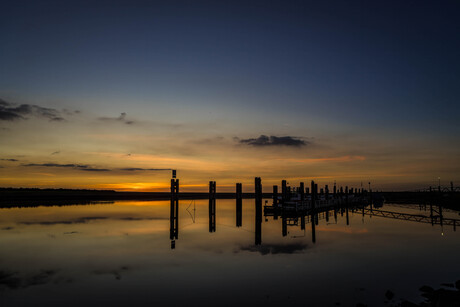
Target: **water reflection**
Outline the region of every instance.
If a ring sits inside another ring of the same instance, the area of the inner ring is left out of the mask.
[[[430,283],[434,288],[441,283],[459,279],[458,265],[460,236],[454,230],[459,218],[458,212],[437,206],[421,205],[386,205],[379,207],[345,205],[323,208],[318,204],[314,210],[297,212],[264,210],[264,204],[272,206],[272,199],[214,200],[196,200],[196,207],[187,201],[129,202],[117,202],[112,205],[25,208],[0,210],[0,286],[2,306],[15,306],[20,299],[23,305],[42,305],[52,300],[70,301],[69,306],[83,306],[89,299],[122,305],[133,303],[121,294],[133,296],[137,305],[164,305],[177,292],[177,305],[193,301],[205,306],[204,297],[214,302],[224,299],[228,304],[276,306],[287,304],[303,304],[307,294],[312,305],[334,306],[337,301],[346,306],[361,303],[373,306],[384,306],[386,292],[390,287],[395,296],[392,300],[407,299],[420,302],[418,286]],[[441,256],[443,260],[435,267],[425,266]],[[179,240],[179,224],[182,234]],[[210,225],[214,231],[210,235]]]

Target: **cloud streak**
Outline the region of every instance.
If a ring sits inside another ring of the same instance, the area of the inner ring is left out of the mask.
[[[5,121],[11,121],[24,120],[31,116],[47,119],[50,121],[60,122],[65,120],[62,116],[61,112],[55,109],[51,108],[47,108],[36,105],[26,104],[17,105],[7,102],[0,98],[0,120]]]
[[[257,147],[274,146],[282,146],[297,147],[301,147],[310,143],[299,138],[290,136],[286,136],[282,137],[272,136],[261,135],[257,138],[242,139],[238,141],[239,143]]]
[[[110,169],[100,168],[95,168],[88,165],[82,164],[65,164],[49,163],[37,164],[34,163],[30,164],[24,164],[21,166],[28,167],[44,167],[63,168],[67,168],[76,169],[84,171],[95,172],[106,172],[111,171]]]
[[[73,163],[69,164],[47,163],[31,163],[29,164],[23,164],[20,166],[27,167],[38,167],[61,168],[65,168],[78,170],[82,171],[93,172],[109,172],[114,171],[135,172],[158,171],[169,171],[173,169],[169,168],[139,168],[135,167],[119,168],[110,169],[106,168],[99,168],[95,167],[85,164],[75,164]]]
[[[169,171],[173,169],[168,168],[161,169],[151,168],[122,168],[118,170],[125,171],[133,171],[131,172],[138,171]]]
[[[127,113],[123,112],[124,113],[121,113],[119,117],[99,117],[98,120],[103,121],[120,122],[124,123],[125,124],[130,125],[134,124],[134,121],[126,119]]]

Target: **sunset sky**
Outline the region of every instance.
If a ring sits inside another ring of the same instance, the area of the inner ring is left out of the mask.
[[[416,189],[437,185],[439,176],[443,185],[460,183],[460,1],[78,1],[1,1],[0,9],[0,187],[81,188],[150,191],[167,191],[172,169],[177,169],[183,191],[206,191],[208,180],[216,180],[218,191],[233,191],[235,182],[243,182],[243,190],[253,190],[254,176],[260,176],[267,192],[284,178],[294,186],[300,181],[317,180],[320,185],[334,183],[358,187],[370,181],[375,189],[396,190]]]

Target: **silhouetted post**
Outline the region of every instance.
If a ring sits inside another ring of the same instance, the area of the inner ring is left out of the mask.
[[[302,205],[305,199],[305,193],[304,195],[305,191],[304,182],[300,182],[300,188],[299,186],[300,194],[300,199],[302,203]]]
[[[170,189],[171,193],[170,206],[170,235],[171,245],[171,249],[175,249],[175,239],[178,239],[178,209],[179,187],[179,179],[171,179],[171,184]]]
[[[345,197],[346,205],[348,208],[348,198],[349,190],[347,185],[345,188]]]
[[[301,230],[305,230],[305,216],[303,213],[301,216]],[[305,212],[304,210],[303,212]]]
[[[334,182],[333,193],[334,197],[335,197],[337,193],[336,182]]]
[[[287,199],[287,191],[286,180],[282,180],[282,206],[284,207],[285,202]]]
[[[450,182],[451,188],[451,192],[454,192],[454,186],[452,181]]]
[[[242,183],[236,183],[236,227],[241,227],[242,225]]]
[[[329,190],[328,185],[325,185],[325,191],[326,205],[329,205]]]
[[[216,230],[216,182],[214,181],[210,181],[209,184],[209,232],[215,232]]]
[[[277,185],[273,185],[273,196],[272,194],[273,200],[273,206],[275,207],[275,211],[277,209],[278,199],[278,187]]]
[[[308,187],[306,187],[306,195],[309,195],[310,193],[310,188]]]
[[[255,177],[255,205],[256,209],[255,224],[255,245],[260,245],[261,243],[261,234],[262,212],[262,189],[261,178],[259,177]]]
[[[242,183],[236,183],[236,198],[238,199],[242,199]]]
[[[316,197],[315,188],[315,184],[313,180],[311,182],[311,209],[314,209],[315,207]]]
[[[318,193],[318,186],[315,182],[314,186],[315,196],[315,202],[317,202],[319,200]],[[315,204],[316,207],[316,203]]]

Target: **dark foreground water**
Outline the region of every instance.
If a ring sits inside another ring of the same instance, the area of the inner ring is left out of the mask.
[[[210,232],[208,200],[180,201],[178,238],[172,250],[170,236],[170,201],[138,202],[129,201],[93,205],[0,209],[0,306],[288,306],[355,306],[360,303],[370,306],[383,306],[396,305],[403,299],[419,303],[423,300],[418,289],[425,284],[439,289],[442,283],[452,283],[460,278],[460,231],[455,232],[452,226],[424,223],[377,216],[382,215],[399,216],[380,212],[409,213],[398,218],[415,219],[410,215],[430,215],[430,210],[416,206],[387,205],[375,210],[375,215],[362,215],[361,211],[348,213],[348,226],[346,212],[332,212],[319,214],[313,243],[311,217],[306,218],[305,230],[301,229],[301,219],[288,219],[284,237],[282,218],[263,217],[261,229],[261,245],[256,245],[254,200],[243,200],[241,227],[236,227],[237,221],[235,200],[217,200],[215,232]],[[443,210],[443,218],[460,219],[458,212]]]

